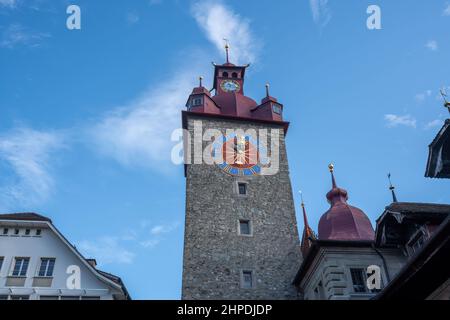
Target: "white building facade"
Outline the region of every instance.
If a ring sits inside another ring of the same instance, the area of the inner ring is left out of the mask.
[[[0,300],[121,300],[130,299],[129,295],[120,278],[97,269],[95,260],[84,258],[53,225],[50,219],[33,213],[25,213],[21,214],[10,214],[0,215]]]

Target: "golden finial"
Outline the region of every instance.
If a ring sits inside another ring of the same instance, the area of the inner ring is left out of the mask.
[[[329,169],[332,174],[334,171],[334,164],[330,163],[328,166]]]

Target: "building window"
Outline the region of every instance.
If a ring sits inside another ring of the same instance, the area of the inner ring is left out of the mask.
[[[277,104],[273,104],[272,107],[274,113],[281,115],[282,111],[281,106]]]
[[[42,232],[41,229],[37,229],[36,232],[36,236],[40,236]]]
[[[0,257],[0,273],[1,271],[4,259],[4,257]]]
[[[254,281],[253,280],[253,273],[252,271],[244,270],[243,272],[242,270],[242,275],[241,284],[242,288],[247,289],[249,289],[253,288]]]
[[[237,72],[233,72],[232,74],[232,78],[238,78],[238,73]]]
[[[41,263],[38,275],[40,276],[38,277],[52,277],[55,263],[55,259],[53,258],[42,258],[41,261]]]
[[[14,233],[15,235],[19,235],[20,230],[19,229],[15,229]]]
[[[361,293],[367,292],[367,286],[366,281],[367,276],[366,274],[366,270],[362,268],[352,268],[350,269],[354,292]]]
[[[238,183],[238,191],[239,195],[247,195],[247,184],[245,183]]]
[[[198,106],[202,105],[202,98],[194,98],[192,102],[192,106]]]
[[[30,258],[15,258],[15,262],[14,269],[13,268],[12,276],[19,277],[25,277],[26,275],[29,263]]]
[[[30,235],[30,229],[26,229],[25,231],[25,235],[28,236]]]
[[[8,235],[9,229],[8,228],[4,228],[3,231],[3,235]]]
[[[229,76],[228,72],[223,72],[222,75],[222,77],[226,78],[230,77]]]
[[[239,229],[240,235],[251,235],[251,224],[249,220],[240,220],[239,223]]]

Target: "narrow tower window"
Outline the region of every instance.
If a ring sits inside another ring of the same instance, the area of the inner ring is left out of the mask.
[[[234,72],[232,74],[232,78],[238,78],[238,73]]]
[[[251,235],[251,225],[249,220],[240,220],[239,223],[239,229],[240,235]]]
[[[226,78],[230,77],[229,76],[228,72],[223,72],[222,75],[222,77]]]
[[[242,288],[246,289],[250,289],[253,288],[253,273],[252,271],[244,270],[243,272],[242,270],[242,275],[241,284]]]
[[[238,191],[239,195],[247,195],[247,184],[245,183],[238,183]]]

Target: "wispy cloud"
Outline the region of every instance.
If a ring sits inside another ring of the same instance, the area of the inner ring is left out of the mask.
[[[209,41],[213,43],[220,52],[224,52],[224,39],[228,39],[231,45],[230,58],[233,63],[252,63],[257,59],[257,55],[260,48],[257,44],[261,42],[256,40],[250,29],[250,21],[236,13],[230,8],[225,5],[220,1],[210,1],[202,0],[194,3],[191,11],[199,26],[202,29]]]
[[[436,40],[431,40],[426,43],[425,47],[432,51],[437,51],[438,49],[438,44]]]
[[[17,0],[0,0],[0,7],[2,7],[15,8],[17,4]]]
[[[94,240],[84,240],[78,243],[78,247],[83,254],[89,258],[95,258],[99,263],[99,265],[112,264],[128,264],[133,263],[138,251],[152,249],[164,241],[164,235],[172,232],[176,230],[180,224],[176,221],[171,223],[153,225],[149,221],[145,221],[136,228],[129,228],[125,229],[120,236],[104,236]]]
[[[330,21],[332,16],[331,11],[328,5],[328,0],[310,0],[310,6],[314,22],[321,27],[325,27]]]
[[[126,19],[129,24],[136,24],[140,19],[139,15],[135,12],[129,12],[128,14],[127,12]]]
[[[443,13],[444,16],[450,16],[450,2],[447,2],[445,5],[445,7]]]
[[[403,115],[403,116],[392,114],[386,114],[384,117],[387,127],[391,128],[399,126],[404,126],[416,128],[417,122],[417,120],[410,115]]]
[[[172,131],[181,126],[181,111],[196,81],[193,75],[197,74],[198,69],[187,67],[182,73],[178,73],[160,84],[150,88],[134,101],[122,107],[118,107],[104,116],[99,122],[89,129],[89,133],[94,142],[96,150],[107,156],[111,157],[126,167],[136,166],[153,169],[163,172],[168,172],[171,167],[170,152],[173,145],[170,139]]]
[[[49,197],[53,190],[54,180],[50,172],[50,163],[52,153],[64,146],[62,135],[56,133],[37,131],[27,128],[21,128],[5,134],[0,134],[0,164],[4,164],[4,168],[10,168],[13,177],[0,185],[0,205],[4,210],[15,209],[19,206],[26,207],[30,207],[43,202]]]
[[[426,130],[442,126],[444,121],[441,119],[435,119],[425,124],[424,129]]]
[[[423,102],[429,97],[432,95],[432,90],[426,90],[426,91],[416,94],[415,99],[418,102]]]
[[[36,32],[28,29],[19,24],[12,24],[4,30],[0,39],[0,47],[7,48],[11,49],[18,46],[33,47],[33,48],[41,46],[43,40],[50,37],[49,33]]]
[[[112,263],[125,264],[129,264],[133,262],[135,257],[135,253],[131,252],[120,244],[119,238],[115,237],[103,237],[93,241],[87,241],[87,240],[80,242],[78,247],[83,254],[87,258],[94,258],[98,261],[99,265],[111,264]]]

